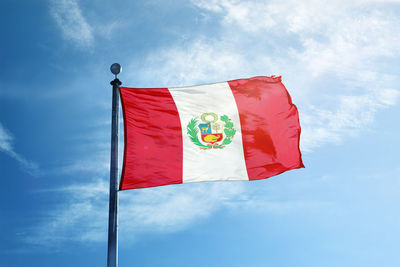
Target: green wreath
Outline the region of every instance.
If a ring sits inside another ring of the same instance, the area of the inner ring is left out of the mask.
[[[203,144],[199,141],[198,136],[199,129],[196,127],[198,120],[194,118],[188,123],[187,128],[187,134],[188,134],[191,141],[196,145],[202,148],[208,148],[209,146]]]
[[[224,115],[220,117],[221,121],[225,122],[224,129],[225,137],[220,145],[214,146],[214,148],[219,149],[221,149],[228,145],[232,142],[232,139],[236,133],[236,130],[234,129],[234,125],[227,115]],[[199,129],[196,127],[198,122],[197,118],[192,118],[194,119],[191,119],[187,126],[187,133],[191,142],[198,146],[202,149],[210,149],[213,147],[206,145],[202,144],[198,138]]]

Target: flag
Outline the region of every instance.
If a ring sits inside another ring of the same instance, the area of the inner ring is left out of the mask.
[[[120,190],[151,187],[172,184],[206,181],[237,180],[255,180],[268,178],[288,170],[304,167],[299,147],[300,127],[297,109],[285,87],[281,81],[281,77],[259,77],[247,78],[212,84],[175,88],[120,88],[124,122],[124,135],[125,141],[123,166],[120,185]]]

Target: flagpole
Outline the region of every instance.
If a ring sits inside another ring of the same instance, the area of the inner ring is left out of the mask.
[[[111,141],[111,150],[110,173],[110,186],[109,209],[109,219],[108,242],[107,267],[118,267],[118,219],[117,215],[118,205],[118,146],[119,124],[119,86],[123,83],[116,77],[121,71],[122,69],[119,63],[113,63],[110,68],[111,72],[115,75],[115,79],[112,81],[110,83],[113,89],[112,104],[112,118]]]

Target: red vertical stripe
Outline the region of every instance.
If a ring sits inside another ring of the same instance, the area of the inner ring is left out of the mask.
[[[139,89],[120,87],[124,121],[125,144],[122,176],[120,186],[121,190],[150,187],[172,184],[182,183],[183,158],[182,137],[181,125],[178,111],[168,88]]]
[[[244,79],[229,81],[228,83],[233,93],[238,109],[240,118],[246,166],[248,174],[250,180],[264,179],[291,169],[304,167],[302,161],[299,147],[300,127],[297,108],[292,102],[290,96],[282,83],[280,77],[255,77],[250,79]]]

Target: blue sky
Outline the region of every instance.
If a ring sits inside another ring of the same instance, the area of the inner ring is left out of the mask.
[[[306,169],[294,170],[266,180],[251,182],[223,182],[177,185],[120,192],[120,221],[119,262],[123,266],[400,266],[398,254],[400,231],[400,191],[398,155],[399,114],[400,2],[395,0],[277,1],[194,0],[190,1],[92,1],[78,0],[42,1],[2,0],[0,4],[2,39],[0,53],[0,166],[2,186],[0,198],[0,266],[105,266],[106,262],[111,104],[110,65],[118,61],[123,67],[120,79],[126,87],[167,87],[216,82],[260,75],[281,75],[299,110],[302,128],[301,145]]]

